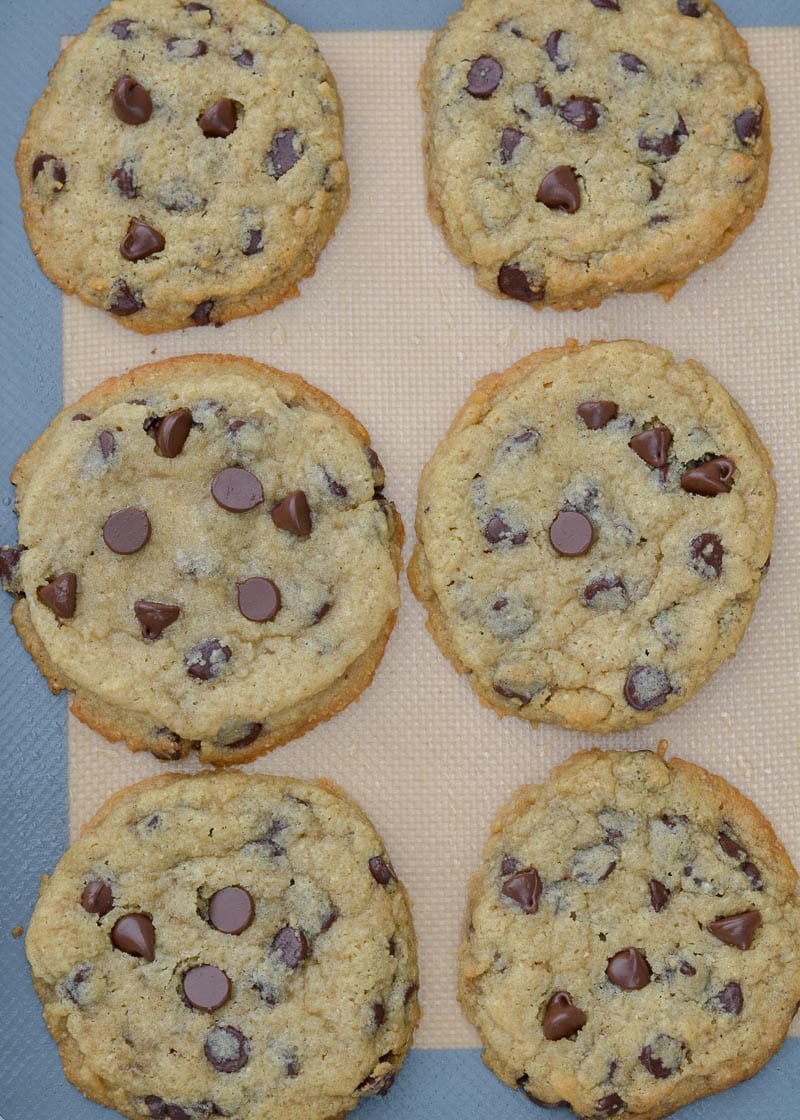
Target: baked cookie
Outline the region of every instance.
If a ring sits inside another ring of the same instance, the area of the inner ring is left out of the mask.
[[[42,269],[61,289],[115,315],[122,325],[144,333],[208,324],[262,311],[298,293],[297,282],[311,272],[349,198],[341,108],[334,80],[312,37],[260,0],[213,0],[208,4],[160,0],[114,0],[61,55],[43,96],[34,107],[16,157],[26,231]]]
[[[723,252],[752,219],[766,192],[770,150],[768,106],[760,79],[749,63],[747,46],[716,5],[706,0],[466,0],[433,40],[420,83],[427,119],[425,146],[430,211],[460,261],[475,268],[477,282],[494,295],[559,309],[592,307],[614,292],[658,290],[668,299],[695,268]]]
[[[387,1092],[402,1062],[418,1019],[416,948],[408,899],[393,870],[381,840],[364,814],[331,784],[229,772],[188,777],[169,775],[140,783],[112,797],[45,881],[28,930],[26,948],[47,1025],[59,1045],[66,1075],[84,1094],[130,1117],[181,1120],[222,1116],[245,1120],[321,1120],[344,1116],[363,1097]]]
[[[522,787],[499,813],[486,846],[482,869],[472,878],[461,955],[459,990],[463,1009],[483,1037],[485,1064],[506,1083],[518,1087],[537,1104],[569,1104],[581,1116],[599,1119],[614,1116],[656,1120],[692,1100],[726,1088],[754,1074],[782,1044],[800,997],[800,901],[795,891],[797,877],[784,848],[755,806],[722,778],[677,758],[664,762],[658,753],[582,751],[557,768],[545,785]]]
[[[75,715],[110,739],[125,739],[132,750],[146,749],[163,759],[179,759],[195,747],[203,761],[221,765],[243,762],[290,739],[348,705],[371,680],[393,626],[399,601],[398,579],[403,531],[399,515],[383,495],[384,472],[361,424],[331,399],[299,378],[239,357],[200,355],[153,363],[106,382],[63,411],[15,466],[20,543],[0,552],[6,587],[18,596],[12,614],[18,632],[54,691],[71,690]]]
[[[677,363],[667,351],[640,342],[624,341],[540,352],[479,383],[424,470],[419,491],[416,546],[409,571],[412,588],[429,610],[429,627],[441,649],[468,678],[481,700],[499,712],[582,730],[617,731],[648,723],[686,701],[734,651],[751,615],[769,557],[776,501],[769,457],[748,419],[724,389],[696,362]]]

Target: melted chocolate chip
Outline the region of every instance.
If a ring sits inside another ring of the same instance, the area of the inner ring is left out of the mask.
[[[571,1036],[581,1030],[586,1023],[587,1018],[584,1012],[574,1004],[570,994],[565,991],[558,991],[551,996],[545,1011],[543,1023],[543,1033],[547,1040],[554,1041]]]
[[[629,947],[609,958],[605,972],[609,980],[617,986],[625,990],[640,990],[649,984],[652,975],[650,967],[642,953],[637,948]]]
[[[668,453],[672,440],[672,432],[666,426],[657,426],[645,430],[630,439],[628,446],[646,463],[653,468],[662,468],[668,465]]]
[[[232,134],[237,129],[237,107],[235,102],[228,98],[223,98],[210,106],[198,119],[198,124],[204,135],[209,138],[224,138]]]
[[[109,310],[112,314],[123,317],[131,315],[143,309],[145,304],[139,295],[132,292],[126,281],[119,279],[113,285]]]
[[[295,129],[279,130],[273,138],[270,150],[267,157],[267,165],[269,172],[275,179],[279,179],[294,167],[303,153],[302,145],[296,145],[297,133]]]
[[[567,165],[559,165],[548,172],[542,180],[537,191],[536,200],[551,209],[573,214],[580,208],[581,200],[580,188],[573,169]]]
[[[65,572],[60,574],[46,584],[37,588],[37,598],[58,617],[64,619],[71,619],[74,615],[76,606],[77,584],[77,577],[75,573]]]
[[[601,400],[583,402],[576,407],[576,414],[590,430],[598,430],[603,428],[618,415],[618,405],[612,401]]]
[[[672,685],[665,671],[657,666],[647,665],[634,665],[628,672],[624,687],[624,696],[629,706],[638,711],[649,711],[663,705],[672,691]]]
[[[238,1071],[246,1065],[249,1059],[251,1046],[249,1039],[235,1027],[222,1025],[217,1025],[209,1032],[204,1043],[204,1054],[213,1068],[222,1073],[233,1073]]]
[[[125,237],[120,245],[120,254],[129,261],[137,261],[142,260],[162,251],[165,246],[165,239],[159,231],[138,219],[132,218]]]
[[[228,886],[216,891],[209,900],[208,919],[211,926],[221,932],[232,935],[239,935],[251,924],[255,913],[254,900],[247,890],[239,886]]]
[[[62,161],[53,155],[49,154],[40,154],[34,160],[32,166],[32,178],[35,180],[48,164],[49,166],[49,172],[54,183],[57,184],[59,189],[66,185],[67,175],[65,167]]]
[[[258,254],[262,252],[264,247],[263,238],[263,230],[254,228],[247,231],[247,242],[243,250],[244,256],[250,256]]]
[[[225,972],[215,966],[203,964],[189,969],[183,976],[183,990],[185,998],[193,1008],[210,1012],[218,1009],[229,1000],[231,993],[231,983]]]
[[[581,131],[591,131],[597,127],[599,116],[596,104],[592,99],[584,97],[570,98],[559,106],[559,114],[562,119]]]
[[[490,97],[498,87],[503,76],[503,68],[500,62],[491,56],[482,56],[473,62],[468,72],[466,90],[473,97],[483,99]]]
[[[518,906],[524,913],[532,915],[537,913],[542,887],[541,879],[536,868],[532,867],[514,874],[503,883],[500,893]]]
[[[493,545],[508,541],[515,547],[525,543],[528,537],[528,530],[519,530],[515,533],[499,514],[494,514],[490,519],[483,530],[483,534],[486,540]]]
[[[272,948],[278,955],[288,969],[294,970],[309,956],[310,948],[307,938],[303,932],[290,926],[285,926],[273,937]]]
[[[264,501],[263,488],[258,478],[249,471],[241,468],[231,467],[220,470],[212,481],[211,488],[212,496],[219,506],[230,512],[246,512],[256,507]]]
[[[543,282],[537,281],[532,276],[517,265],[505,264],[501,268],[498,275],[498,288],[506,296],[523,302],[530,303],[542,301],[545,295],[545,286]]]
[[[98,433],[98,442],[103,460],[108,460],[114,453],[116,449],[116,440],[114,434],[109,430],[103,430]]]
[[[234,56],[234,61],[240,66],[244,68],[251,68],[253,65],[254,57],[251,51],[246,49],[241,51],[238,55]]]
[[[625,1101],[616,1093],[612,1093],[606,1095],[597,1101],[595,1107],[595,1116],[600,1117],[610,1117],[615,1115],[624,1110],[627,1106]]]
[[[114,906],[114,899],[111,885],[106,881],[98,879],[92,879],[87,882],[81,895],[80,904],[86,912],[97,915],[101,917],[108,913]]]
[[[111,551],[119,555],[131,555],[141,550],[150,539],[151,527],[149,519],[145,511],[130,507],[114,512],[105,522],[102,531],[104,542]]]
[[[649,890],[651,905],[654,911],[658,913],[668,904],[670,896],[670,892],[663,883],[655,879],[649,879]]]
[[[112,99],[113,108],[116,115],[122,122],[132,125],[140,125],[147,122],[150,118],[152,113],[152,102],[149,92],[135,79],[131,76],[126,74],[121,76],[117,81],[113,90]]]
[[[194,678],[207,681],[216,677],[225,663],[231,659],[231,649],[216,639],[210,639],[192,647],[186,656],[187,673]]]
[[[281,606],[281,596],[279,588],[272,580],[260,577],[254,577],[237,584],[237,594],[239,610],[244,617],[255,622],[266,622],[272,620],[277,614]]]
[[[590,520],[583,514],[575,510],[561,510],[551,524],[549,530],[550,543],[556,552],[565,557],[579,556],[585,554],[591,546],[594,540],[594,529]]]
[[[754,909],[737,914],[722,917],[708,923],[706,928],[719,940],[728,945],[744,951],[751,947],[755,934],[762,921],[760,910]]]
[[[727,493],[732,489],[735,464],[733,460],[727,457],[715,457],[707,462],[688,470],[682,474],[680,482],[682,488],[689,493],[705,496],[715,496],[723,493]]]
[[[211,321],[211,314],[216,303],[212,300],[205,300],[198,304],[190,316],[191,321],[197,326],[208,325]]]
[[[719,536],[713,533],[704,533],[693,539],[690,545],[691,566],[698,574],[707,579],[718,578],[721,572],[724,554],[724,550]]]
[[[171,459],[177,457],[183,449],[187,439],[193,423],[192,412],[187,408],[181,408],[169,413],[158,421],[153,430],[157,447],[162,456]]]
[[[553,30],[547,37],[544,44],[544,49],[549,59],[555,66],[557,72],[565,72],[569,67],[569,62],[561,58],[559,54],[560,50],[560,42],[564,32],[561,30]]]
[[[109,29],[112,35],[119,40],[127,40],[133,37],[130,28],[136,21],[129,19],[123,19],[115,21],[111,24]]]
[[[748,109],[737,115],[734,121],[735,132],[740,142],[746,144],[755,142],[761,132],[763,111],[759,109]]]
[[[141,957],[151,963],[155,958],[155,931],[151,918],[147,915],[140,913],[130,913],[117,920],[111,931],[111,941],[116,948],[130,955]]]
[[[277,527],[300,537],[306,537],[310,535],[312,526],[310,510],[305,492],[301,490],[296,490],[291,492],[280,502],[271,509],[271,519]]]
[[[506,164],[510,162],[518,146],[524,135],[520,130],[512,127],[508,127],[503,130],[501,139],[500,154],[500,159],[501,163]]]
[[[397,878],[393,868],[381,855],[377,855],[370,858],[368,864],[370,872],[374,880],[380,885],[386,887]]]
[[[736,981],[731,981],[716,995],[715,1000],[726,1013],[739,1015],[742,1010],[744,1001],[741,985]]]
[[[181,613],[180,606],[150,601],[136,600],[133,608],[135,616],[140,623],[143,639],[154,641],[161,637],[164,630],[177,620]]]
[[[641,1050],[639,1057],[640,1062],[649,1073],[654,1077],[658,1079],[664,1079],[677,1072],[677,1069],[666,1064],[660,1059],[654,1055],[652,1047],[648,1045]]]
[[[621,52],[618,56],[619,63],[626,72],[633,73],[639,73],[647,71],[647,66],[634,54],[625,52]]]

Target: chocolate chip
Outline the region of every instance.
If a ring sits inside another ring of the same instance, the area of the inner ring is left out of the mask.
[[[621,52],[618,56],[618,60],[622,68],[629,73],[639,73],[647,71],[647,67],[644,62],[635,55],[627,52]]]
[[[650,182],[650,202],[658,199],[663,189],[663,182],[651,177]]]
[[[587,401],[577,405],[576,414],[590,430],[598,430],[603,428],[618,415],[618,405],[614,401],[602,400],[598,401]]]
[[[294,970],[309,956],[310,950],[308,940],[303,932],[290,926],[284,926],[274,937],[272,943],[272,949],[279,955],[287,969]]]
[[[209,138],[224,138],[235,132],[237,125],[237,107],[235,102],[228,98],[223,98],[210,106],[198,119],[198,123],[204,135]]]
[[[71,619],[74,615],[76,606],[77,584],[77,575],[72,572],[65,572],[60,574],[46,584],[37,588],[37,598],[58,617],[64,619]]]
[[[171,459],[177,457],[183,449],[192,426],[193,418],[191,411],[187,408],[181,408],[169,413],[159,420],[154,430],[156,445],[162,456]]]
[[[239,886],[228,886],[216,891],[209,900],[208,913],[209,924],[221,932],[232,935],[238,935],[248,928],[254,918],[255,908],[252,896],[246,889]]]
[[[740,142],[747,144],[755,141],[761,133],[763,110],[759,109],[747,109],[735,117],[734,124],[736,134]]]
[[[255,622],[266,622],[272,620],[280,610],[281,604],[281,596],[279,588],[272,580],[260,577],[253,577],[237,584],[238,607],[244,617]]]
[[[597,1101],[595,1107],[595,1116],[600,1117],[610,1117],[615,1115],[624,1110],[627,1106],[625,1101],[616,1093],[612,1093],[606,1095]]]
[[[380,1077],[369,1076],[357,1086],[356,1091],[365,1096],[385,1096],[393,1084],[396,1076],[395,1071],[391,1071]]]
[[[592,609],[601,611],[622,610],[628,606],[630,602],[629,594],[623,580],[615,576],[609,576],[596,579],[590,582],[584,587],[581,597],[584,604]]]
[[[559,165],[548,172],[542,180],[537,191],[536,200],[546,205],[549,209],[560,210],[570,214],[574,213],[579,209],[581,202],[580,188],[573,169],[567,165]]]
[[[519,700],[524,704],[529,703],[533,695],[510,689],[506,686],[494,682],[493,687],[494,692],[506,699],[514,699]]]
[[[633,665],[628,673],[624,687],[624,695],[628,704],[637,711],[648,711],[660,706],[664,703],[673,690],[670,680],[664,670],[656,666],[648,665]]]
[[[527,1075],[524,1075],[516,1081],[518,1088],[527,1099],[539,1107],[550,1109],[568,1106],[568,1102],[565,1099],[557,1102],[548,1102],[535,1095],[528,1086],[529,1079]]]
[[[254,508],[263,502],[264,498],[261,482],[253,473],[241,468],[231,467],[222,469],[214,478],[211,485],[211,493],[218,505],[230,512],[244,512]]]
[[[594,529],[590,520],[583,514],[575,510],[561,510],[551,524],[549,530],[549,538],[552,546],[556,552],[565,557],[579,556],[585,554],[591,546],[594,540]]]
[[[685,124],[679,115],[677,127],[671,132],[661,132],[653,134],[641,133],[638,138],[638,146],[640,150],[648,152],[665,160],[671,159],[677,154],[683,141],[688,134]]]
[[[755,864],[750,861],[743,862],[740,869],[745,875],[749,881],[753,890],[761,892],[764,888],[764,882],[761,873]]]
[[[113,314],[123,317],[131,315],[143,309],[145,305],[140,296],[131,291],[126,281],[119,279],[113,285],[111,294],[112,298],[108,309]]]
[[[731,981],[716,995],[715,1000],[724,1011],[730,1014],[740,1014],[743,1007],[743,992],[740,984],[735,981]]]
[[[380,1026],[385,1022],[386,1016],[386,1009],[384,1004],[379,1002],[374,1002],[372,1006],[373,1019],[376,1027]]]
[[[166,1104],[162,1098],[151,1095],[144,1098],[144,1103],[148,1110],[153,1120],[166,1120],[167,1114]]]
[[[111,24],[109,29],[112,35],[119,40],[127,40],[132,38],[131,26],[137,21],[130,19],[122,19],[116,21]]]
[[[587,1020],[585,1013],[573,1003],[571,996],[565,991],[558,991],[551,996],[545,1011],[543,1023],[543,1033],[547,1040],[554,1041],[571,1036],[581,1030]]]
[[[527,529],[514,532],[499,514],[494,514],[490,519],[483,530],[483,534],[486,540],[493,545],[508,541],[515,547],[525,543],[528,537]]]
[[[187,673],[194,678],[202,680],[210,680],[217,676],[226,662],[231,659],[231,649],[216,639],[210,639],[192,647],[186,657]]]
[[[680,482],[682,488],[690,493],[705,496],[715,496],[723,493],[727,493],[732,489],[735,466],[735,462],[727,457],[716,457],[683,473]]]
[[[591,0],[592,5],[599,9],[619,12],[620,8],[619,3],[615,0]]]
[[[533,277],[517,265],[505,264],[501,267],[498,276],[498,288],[504,295],[523,302],[530,303],[542,301],[545,295],[545,287],[543,282],[535,281]]]
[[[267,157],[267,167],[270,174],[276,179],[280,178],[293,168],[301,157],[304,149],[298,142],[296,146],[297,134],[295,129],[279,130],[273,137],[271,147]]]
[[[82,413],[77,413],[72,416],[73,421],[88,421],[92,418],[88,414]]]
[[[141,957],[150,962],[155,959],[155,931],[151,918],[147,915],[140,913],[130,913],[117,920],[111,931],[111,939],[114,946],[118,949],[130,955]]]
[[[668,465],[668,453],[672,440],[672,432],[666,426],[657,426],[645,430],[633,437],[629,442],[628,446],[648,465],[655,468],[661,468]]]
[[[652,1046],[647,1045],[641,1051],[639,1057],[640,1062],[649,1073],[657,1079],[664,1079],[678,1071],[667,1064],[653,1054]]]
[[[348,491],[346,487],[332,476],[327,469],[323,468],[324,473],[327,481],[329,491],[334,497],[343,498],[348,495]]]
[[[605,972],[609,980],[617,986],[625,990],[640,990],[649,984],[652,973],[649,965],[642,953],[636,948],[628,947],[609,958]]]
[[[72,1002],[79,1006],[83,1006],[86,996],[83,987],[92,974],[92,967],[88,964],[81,964],[74,969],[67,978],[65,982],[65,987],[66,993]]]
[[[471,96],[481,99],[485,99],[491,96],[497,88],[503,76],[503,68],[500,62],[491,56],[482,56],[473,62],[468,72],[466,90]]]
[[[324,602],[315,610],[313,618],[314,618],[314,624],[318,623],[328,614],[331,609],[332,605],[330,602]]]
[[[311,532],[311,518],[309,506],[305,492],[301,490],[296,490],[291,492],[280,502],[271,509],[271,519],[277,527],[300,537],[307,537]]]
[[[201,12],[208,12],[210,18],[209,22],[213,22],[214,16],[213,10],[208,6],[193,0],[192,1],[183,5],[185,10],[190,13]]]
[[[649,889],[651,905],[655,912],[660,912],[668,904],[670,896],[670,892],[663,883],[655,879],[649,879]]]
[[[150,119],[152,112],[152,102],[149,92],[135,79],[131,76],[126,74],[121,76],[116,82],[112,96],[113,109],[117,117],[124,123],[132,125],[141,125]]]
[[[724,549],[718,535],[711,533],[704,533],[693,539],[690,545],[691,566],[701,577],[708,579],[720,577],[724,554]]]
[[[381,855],[377,855],[370,858],[368,864],[370,872],[374,880],[380,885],[386,887],[397,878],[393,868]]]
[[[97,915],[101,917],[108,913],[114,906],[114,899],[111,885],[106,880],[92,879],[87,882],[81,895],[80,904],[86,912]]]
[[[243,1068],[249,1060],[251,1045],[249,1039],[235,1027],[220,1025],[214,1027],[207,1035],[204,1045],[204,1054],[213,1068],[222,1073],[231,1073],[236,1072]]]
[[[114,553],[120,555],[131,555],[141,550],[150,539],[151,527],[149,519],[145,511],[132,507],[128,507],[111,514],[104,524],[102,534],[106,545]]]
[[[23,549],[6,546],[0,547],[0,580],[9,591],[12,591],[11,584],[16,578],[19,563]]]
[[[138,261],[162,251],[165,246],[165,239],[161,233],[147,224],[133,217],[130,221],[126,235],[120,245],[120,251],[123,257],[130,261]]]
[[[67,175],[63,162],[53,155],[49,154],[40,154],[34,160],[32,166],[32,179],[36,179],[40,173],[44,170],[45,166],[49,164],[49,172],[54,183],[57,184],[59,189],[66,185]]]
[[[205,300],[198,304],[190,316],[190,318],[196,326],[207,325],[211,322],[211,314],[216,303],[212,300]]]
[[[680,964],[679,968],[679,972],[683,975],[688,976],[693,976],[697,974],[697,969],[688,962],[685,961]]]
[[[537,913],[542,887],[541,879],[536,868],[531,867],[514,874],[503,883],[500,893],[516,904],[524,913],[532,915]]]
[[[512,127],[508,127],[503,130],[501,139],[500,154],[500,159],[501,163],[506,164],[510,162],[518,145],[523,138],[524,134],[518,129]]]
[[[743,951],[750,948],[756,931],[762,922],[760,910],[754,909],[737,914],[721,917],[709,923],[706,928],[718,939],[724,943]]]
[[[581,131],[590,131],[596,128],[599,118],[596,102],[589,98],[583,97],[570,98],[559,106],[559,114],[563,120]]]
[[[235,56],[234,57],[234,61],[243,68],[251,68],[253,65],[254,57],[251,51],[245,49]]]
[[[108,460],[114,453],[116,449],[116,440],[114,434],[109,430],[103,430],[98,433],[98,442],[103,460]]]
[[[179,606],[150,601],[138,600],[134,602],[134,614],[140,624],[143,638],[152,641],[159,639],[166,628],[176,621],[180,615],[181,611]]]
[[[544,44],[544,49],[548,57],[555,67],[558,72],[565,72],[569,67],[569,62],[559,57],[560,41],[564,33],[562,30],[553,30],[547,37]]]
[[[247,242],[243,250],[243,255],[250,256],[261,253],[264,247],[263,238],[263,230],[254,228],[247,231]]]
[[[217,1010],[227,1002],[231,994],[231,983],[225,972],[215,966],[203,964],[189,969],[183,976],[183,990],[185,998],[192,1007],[209,1012]]]
[[[730,835],[723,831],[718,834],[718,842],[720,847],[726,855],[739,861],[744,860],[748,854]]]
[[[699,18],[703,15],[703,11],[697,0],[677,0],[677,6],[679,11],[682,15],[694,18]]]
[[[208,48],[207,44],[201,40],[184,39],[179,37],[172,36],[165,39],[165,45],[170,55],[176,55],[181,58],[194,58],[201,57],[207,54]]]

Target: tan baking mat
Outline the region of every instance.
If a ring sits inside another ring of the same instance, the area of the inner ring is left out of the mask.
[[[652,746],[666,736],[673,751],[725,775],[761,805],[800,864],[800,757],[795,711],[800,690],[800,468],[795,364],[800,345],[797,215],[800,28],[749,31],[747,35],[773,104],[775,150],[771,191],[763,213],[723,259],[705,268],[667,305],[657,296],[617,297],[593,312],[561,314],[494,300],[475,286],[470,273],[455,261],[426,215],[420,145],[422,120],[415,84],[429,36],[424,32],[328,33],[318,38],[339,81],[346,111],[348,157],[353,179],[352,204],[301,297],[259,317],[162,336],[138,336],[71,298],[64,301],[64,396],[69,403],[101,380],[145,361],[180,353],[215,351],[244,354],[302,374],[338,398],[366,424],[387,470],[388,488],[412,536],[418,472],[478,377],[507,366],[527,352],[577,339],[638,337],[703,361],[740,400],[774,454],[780,497],[772,569],[741,651],[696,698],[646,731],[603,738],[606,747]],[[461,1019],[455,999],[455,958],[465,886],[496,808],[520,782],[543,780],[552,764],[594,741],[591,737],[494,717],[444,660],[424,629],[424,615],[404,580],[399,624],[372,687],[346,712],[252,766],[254,770],[334,778],[364,806],[381,830],[413,900],[421,951],[424,1018],[417,1040],[421,1047],[473,1046],[477,1038]],[[162,769],[164,764],[106,743],[71,718],[69,729],[70,821],[73,835],[110,791]]]

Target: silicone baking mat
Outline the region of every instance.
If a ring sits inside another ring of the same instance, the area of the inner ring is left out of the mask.
[[[575,339],[639,337],[701,360],[744,405],[773,454],[780,493],[772,570],[740,652],[696,698],[646,731],[602,738],[601,746],[649,747],[665,736],[672,751],[722,773],[756,801],[773,822],[796,863],[800,862],[800,762],[792,710],[800,674],[798,506],[800,487],[793,364],[800,340],[797,294],[800,258],[791,190],[800,169],[793,133],[799,107],[800,29],[758,27],[745,32],[771,98],[775,149],[768,202],[754,224],[724,257],[695,275],[669,305],[656,296],[619,297],[590,312],[562,314],[493,301],[452,257],[425,213],[417,75],[431,32],[399,29],[396,6],[341,2],[334,20],[326,5],[296,2],[282,9],[314,30],[337,25],[317,35],[343,93],[353,191],[350,208],[300,298],[256,318],[161,336],[137,336],[72,299],[62,300],[40,276],[20,229],[13,179],[4,165],[2,222],[7,231],[0,275],[6,398],[2,474],[57,410],[103,379],[145,361],[180,353],[211,351],[245,354],[303,375],[342,401],[365,423],[387,470],[387,492],[399,506],[411,538],[418,473],[477,378],[533,350]],[[461,1017],[455,998],[455,960],[466,879],[475,867],[493,812],[520,782],[542,780],[552,765],[595,738],[495,718],[445,662],[424,629],[424,615],[404,580],[400,619],[375,680],[357,705],[249,769],[335,779],[363,805],[380,829],[413,899],[421,956],[424,1015],[414,1051],[390,1096],[361,1105],[356,1116],[440,1120],[491,1113],[501,1120],[537,1114],[537,1108],[497,1083],[480,1065],[476,1036]],[[108,1114],[66,1085],[27,976],[22,943],[9,937],[11,926],[26,925],[41,871],[49,870],[66,842],[65,813],[72,837],[109,793],[164,766],[104,741],[65,715],[63,702],[50,697],[14,635],[2,635],[0,697],[7,758],[0,942],[16,1022],[0,1057],[0,1114],[8,1120],[34,1116],[87,1120]],[[746,1115],[755,1099],[778,1120],[796,1115],[800,1043],[792,1040],[752,1083],[683,1110],[688,1119]],[[16,125],[4,154],[10,160],[28,109],[45,82],[42,68],[35,81],[25,71],[21,87],[2,77]],[[47,20],[17,15],[5,50],[39,58]],[[800,19],[796,5],[728,3],[725,10],[739,23]],[[60,31],[79,31],[96,10],[94,4],[41,2]],[[432,27],[442,21],[453,4],[404,4],[406,27]],[[8,487],[0,511],[4,541],[15,538]]]

